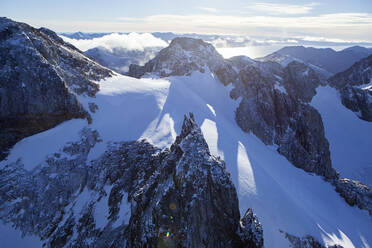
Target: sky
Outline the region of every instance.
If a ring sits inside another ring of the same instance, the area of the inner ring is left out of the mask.
[[[218,34],[230,34],[267,37],[290,37],[311,40],[362,42],[372,42],[372,0],[330,0],[314,1],[270,0],[266,1],[234,0],[227,1],[217,0],[189,0],[185,1],[163,0],[105,0],[66,0],[62,1],[44,0],[0,0],[0,16],[5,16],[38,27],[43,26],[58,32],[73,32],[77,31],[90,32],[166,32],[189,33]]]

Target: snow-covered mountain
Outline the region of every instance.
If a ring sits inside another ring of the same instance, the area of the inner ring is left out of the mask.
[[[98,90],[98,86],[95,81],[111,76],[112,72],[86,57],[76,48],[65,42],[53,32],[44,28],[36,29],[21,23],[17,23],[5,18],[0,18],[0,58],[1,62],[0,79],[1,96],[0,101],[0,158],[3,158],[8,149],[23,138],[55,126],[64,121],[74,118],[89,118],[88,114],[78,101],[75,94],[80,95],[85,94],[94,96]]]
[[[14,238],[18,231],[39,237],[42,241],[34,246],[61,247],[134,247],[155,246],[206,247],[262,247],[293,247],[369,247],[372,243],[372,193],[368,186],[350,179],[363,180],[354,173],[368,167],[368,152],[372,138],[371,123],[363,121],[342,105],[337,89],[327,86],[310,66],[294,60],[284,66],[272,61],[262,62],[239,56],[225,61],[213,46],[198,39],[176,38],[154,58],[142,66],[131,65],[129,72],[130,77],[113,73],[93,62],[92,69],[97,66],[107,73],[96,79],[82,80],[82,85],[96,85],[94,94],[77,91],[74,81],[66,77],[64,86],[74,98],[90,119],[70,119],[57,126],[22,139],[14,145],[6,159],[0,162],[0,219],[5,223],[0,228],[10,234],[1,236],[3,242],[14,248],[22,241]],[[74,55],[85,61],[91,61],[69,44],[43,43],[42,47],[66,51],[68,60],[56,65],[46,60],[53,68],[74,62]],[[7,36],[7,28],[1,28],[0,41],[5,52],[16,33]],[[87,75],[73,66],[69,71],[72,78]],[[2,18],[0,27],[9,25],[31,27]],[[15,62],[0,73],[16,71],[19,67]],[[347,136],[341,132],[351,123],[355,128],[347,129]],[[47,99],[61,95],[55,95],[42,95]],[[34,48],[35,43],[27,43],[27,48]],[[35,57],[35,61],[44,61],[42,57]],[[35,33],[37,39],[45,32]],[[2,82],[7,74],[0,74]],[[5,95],[0,90],[0,100]],[[183,116],[190,111],[193,115]],[[48,36],[55,34],[48,30]],[[48,80],[47,85],[54,87]]]

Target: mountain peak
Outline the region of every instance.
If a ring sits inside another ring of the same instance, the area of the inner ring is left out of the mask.
[[[171,42],[169,46],[169,48],[174,48],[192,52],[204,52],[206,51],[214,55],[218,54],[212,44],[205,42],[201,39],[198,39],[186,37],[175,37]]]
[[[139,78],[148,73],[159,77],[180,76],[186,76],[196,71],[203,73],[208,70],[216,74],[217,76],[223,84],[228,84],[234,80],[237,74],[229,63],[225,61],[221,55],[216,50],[213,45],[205,42],[200,39],[182,37],[178,37],[173,39],[169,46],[161,50],[156,57],[148,62],[144,66],[134,65],[130,65],[128,75],[134,77]]]

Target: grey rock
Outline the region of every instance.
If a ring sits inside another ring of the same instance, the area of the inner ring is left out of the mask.
[[[317,94],[315,89],[319,86],[321,81],[315,71],[309,67],[302,63],[297,62],[293,61],[287,65],[284,69],[284,78],[283,82],[284,86],[289,94],[299,100],[303,102],[311,102],[312,98]]]
[[[364,120],[368,121],[372,121],[372,86],[366,87],[361,86],[364,85],[369,85],[372,81],[372,55],[356,63],[348,69],[343,72],[341,72],[329,79],[329,84],[339,90],[340,94],[341,100],[345,107],[357,113],[358,117]]]
[[[367,210],[370,216],[372,216],[372,189],[363,183],[345,178],[341,178],[337,180],[334,180],[333,184],[336,188],[336,190],[345,200],[350,206],[355,206],[355,205],[361,209],[366,210]]]
[[[346,86],[339,90],[342,103],[344,106],[356,113],[359,118],[363,120],[372,122],[372,85],[370,88],[366,88],[366,89],[353,86]]]
[[[156,57],[148,62],[144,66],[132,65],[129,67],[129,71],[127,75],[138,78],[142,77],[147,73],[151,73],[160,77],[177,76],[189,75],[194,71],[204,72],[208,68],[217,75],[221,82],[226,85],[232,82],[235,78],[237,74],[229,63],[226,62],[220,54],[218,54],[213,45],[205,42],[200,39],[187,38],[183,37],[180,37],[173,39],[169,46],[161,50]]]
[[[239,234],[243,242],[243,243],[248,244],[247,247],[252,247],[250,248],[259,247],[263,247],[264,242],[263,237],[263,232],[262,227],[255,214],[253,213],[252,209],[248,209],[242,218],[240,222],[240,227]]]
[[[284,234],[285,236],[291,244],[291,247],[296,248],[343,248],[343,246],[338,245],[330,246],[326,246],[320,243],[320,242],[310,235],[307,235],[303,237],[298,237],[294,235],[289,234],[282,231],[279,232],[285,233]]]

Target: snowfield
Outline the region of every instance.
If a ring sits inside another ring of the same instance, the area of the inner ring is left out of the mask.
[[[66,142],[77,140],[79,131],[86,125],[98,131],[103,142],[97,144],[88,155],[90,159],[98,158],[104,151],[108,141],[126,141],[146,138],[152,144],[164,148],[170,145],[180,131],[184,116],[187,112],[193,112],[196,120],[202,131],[213,155],[222,156],[238,192],[241,215],[251,207],[263,225],[265,247],[290,247],[281,230],[297,236],[311,235],[328,245],[337,244],[347,247],[370,247],[372,243],[372,220],[368,213],[355,207],[350,207],[335,191],[332,185],[325,182],[318,176],[312,175],[295,167],[284,157],[278,154],[275,146],[265,146],[255,135],[244,133],[236,123],[234,117],[239,101],[232,100],[229,96],[231,85],[226,87],[208,70],[204,73],[195,72],[190,76],[171,77],[163,79],[137,79],[118,75],[100,82],[100,90],[95,98],[91,98],[79,96],[79,100],[88,108],[89,103],[94,103],[99,107],[95,113],[91,113],[93,120],[91,126],[84,120],[70,120],[50,130],[27,138],[17,143],[8,157],[8,162],[21,158],[28,169],[33,170],[50,153],[58,151]],[[361,169],[367,166],[367,147],[372,147],[372,128],[357,118],[352,118],[354,114],[345,108],[341,108],[331,89],[321,88],[312,103],[319,111],[324,119],[326,135],[330,142],[333,165],[344,176],[351,176],[355,168]],[[105,212],[105,199],[101,199],[103,204],[96,212]],[[128,218],[125,205],[122,219]],[[348,153],[343,153],[344,149],[349,149]]]

